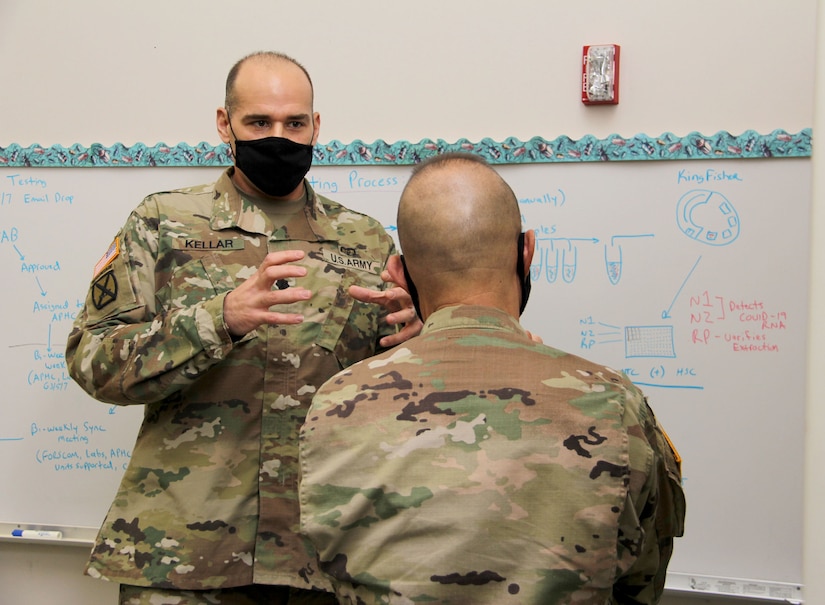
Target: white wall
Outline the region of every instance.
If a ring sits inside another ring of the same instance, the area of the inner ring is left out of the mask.
[[[811,224],[812,238],[811,286],[809,331],[808,388],[805,484],[805,535],[803,555],[803,575],[806,586],[805,594],[807,602],[812,604],[825,603],[825,576],[822,572],[825,561],[825,514],[825,485],[822,462],[825,457],[825,408],[822,404],[821,389],[819,379],[825,366],[825,317],[821,312],[825,305],[825,205],[822,200],[825,189],[825,155],[818,149],[813,153],[814,171],[812,216]],[[825,11],[820,8],[818,16],[818,29],[816,95],[816,107],[814,124],[817,134],[825,125]]]
[[[279,0],[193,0],[122,2],[103,0],[4,0],[0,5],[0,55],[3,59],[0,146],[11,142],[48,144],[219,142],[214,127],[214,109],[222,103],[225,72],[242,54],[263,48],[284,50],[306,64],[316,83],[317,108],[322,114],[321,141],[446,139],[518,138],[595,135],[674,134],[785,130],[795,132],[812,124],[816,0],[692,0],[677,4],[652,0],[591,0],[587,2],[422,0],[406,3],[377,0],[294,2]],[[621,104],[617,107],[584,107],[580,101],[580,57],[583,44],[622,44]]]
[[[492,139],[595,135],[673,134],[784,130],[795,132],[823,121],[825,110],[814,111],[816,98],[825,98],[825,49],[816,40],[825,27],[825,16],[817,14],[817,0],[693,0],[679,4],[657,0],[592,0],[586,3],[515,0],[481,3],[474,0],[419,0],[406,4],[376,0],[299,2],[276,0],[187,0],[122,3],[105,0],[1,0],[0,5],[0,147],[10,143],[50,145],[219,142],[214,127],[214,109],[222,103],[225,72],[238,57],[257,49],[278,49],[293,55],[308,67],[316,84],[316,107],[322,114],[321,141],[454,139]],[[14,604],[102,605],[115,602],[116,587],[80,576],[86,549],[0,543],[0,602]],[[809,414],[805,564],[806,602],[825,603],[825,554],[819,545],[825,537],[825,493],[817,462],[825,452],[817,437],[825,431],[825,413],[810,395]],[[588,109],[579,102],[579,63],[582,44],[609,43],[622,44],[621,105]],[[825,212],[815,195],[813,227],[812,309],[822,308],[825,298],[820,276],[825,268]],[[813,313],[811,320],[810,392],[825,360],[825,323]],[[665,605],[725,604],[725,600],[667,595]],[[822,191],[825,160],[815,154],[815,192]],[[747,605],[748,600],[730,599],[730,605]],[[820,56],[816,88],[814,56]]]

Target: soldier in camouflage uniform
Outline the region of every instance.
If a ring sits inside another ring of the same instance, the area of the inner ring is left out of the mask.
[[[331,577],[341,604],[377,604],[651,604],[660,601],[674,537],[682,535],[685,506],[678,459],[642,394],[622,373],[536,342],[517,321],[526,298],[535,239],[532,231],[520,236],[520,213],[513,192],[492,169],[476,158],[447,153],[418,167],[404,190],[398,210],[398,236],[405,257],[390,258],[390,275],[413,295],[425,325],[420,335],[389,351],[348,367],[330,380],[316,393],[301,432],[301,526],[318,550],[320,569]]]
[[[318,572],[313,551],[299,535],[297,492],[298,431],[316,387],[341,369],[415,333],[420,326],[408,296],[398,288],[389,288],[381,276],[395,244],[378,222],[316,194],[305,180],[321,120],[312,110],[312,85],[304,69],[287,56],[258,52],[238,63],[228,77],[226,107],[218,109],[217,126],[223,140],[233,146],[236,163],[213,184],[150,195],[134,210],[97,267],[86,301],[69,337],[66,356],[70,374],[91,395],[104,402],[145,405],[145,416],[124,478],[98,536],[86,570],[89,575],[121,583],[121,603],[335,603],[328,580]],[[399,334],[395,326],[410,321]]]

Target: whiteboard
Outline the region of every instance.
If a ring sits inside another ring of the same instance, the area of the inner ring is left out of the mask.
[[[643,390],[682,455],[688,511],[685,537],[677,540],[669,577],[695,576],[756,579],[755,591],[770,591],[769,583],[801,583],[804,419],[811,165],[810,158],[748,159],[500,165],[496,167],[518,196],[525,227],[537,230],[537,251],[531,271],[534,289],[522,323],[549,344],[626,371]],[[0,329],[0,374],[4,390],[0,427],[0,474],[6,482],[0,502],[0,524],[96,528],[103,520],[132,447],[143,409],[111,406],[92,400],[71,381],[64,366],[65,340],[87,289],[93,267],[132,208],[148,193],[214,180],[221,168],[53,168],[0,168],[0,256],[5,294]],[[317,166],[309,174],[317,191],[382,221],[393,234],[397,200],[411,169],[407,166]]]

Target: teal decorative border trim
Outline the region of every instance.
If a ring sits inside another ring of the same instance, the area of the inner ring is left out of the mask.
[[[614,134],[603,139],[588,134],[576,141],[564,135],[552,140],[536,137],[524,142],[511,136],[500,143],[487,138],[475,143],[464,138],[450,144],[443,140],[424,139],[417,143],[403,141],[388,143],[380,139],[370,144],[357,139],[347,144],[337,141],[316,145],[314,152],[314,165],[405,165],[414,164],[439,153],[458,151],[478,154],[493,164],[516,164],[569,162],[764,158],[810,157],[812,148],[812,129],[807,128],[794,135],[779,129],[765,135],[749,130],[737,136],[721,131],[711,137],[694,132],[682,137],[667,132],[655,138],[642,134],[627,138]],[[225,143],[215,146],[202,142],[193,147],[183,142],[173,147],[162,143],[151,146],[140,143],[128,147],[120,143],[107,147],[100,144],[44,147],[36,144],[25,147],[15,144],[0,148],[0,167],[24,167],[209,166],[224,167],[232,164],[231,151]]]

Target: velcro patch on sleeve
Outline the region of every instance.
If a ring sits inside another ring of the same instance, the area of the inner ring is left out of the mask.
[[[672,452],[675,460],[680,471],[681,471],[681,467],[682,459],[680,455],[674,445],[669,436],[660,425],[660,430]]]
[[[109,266],[114,259],[120,254],[119,238],[115,238],[110,246],[94,267],[93,277],[97,277],[105,268]]]
[[[101,310],[117,299],[118,293],[118,284],[114,271],[109,271],[99,276],[92,284],[91,293],[91,299],[96,309]]]

